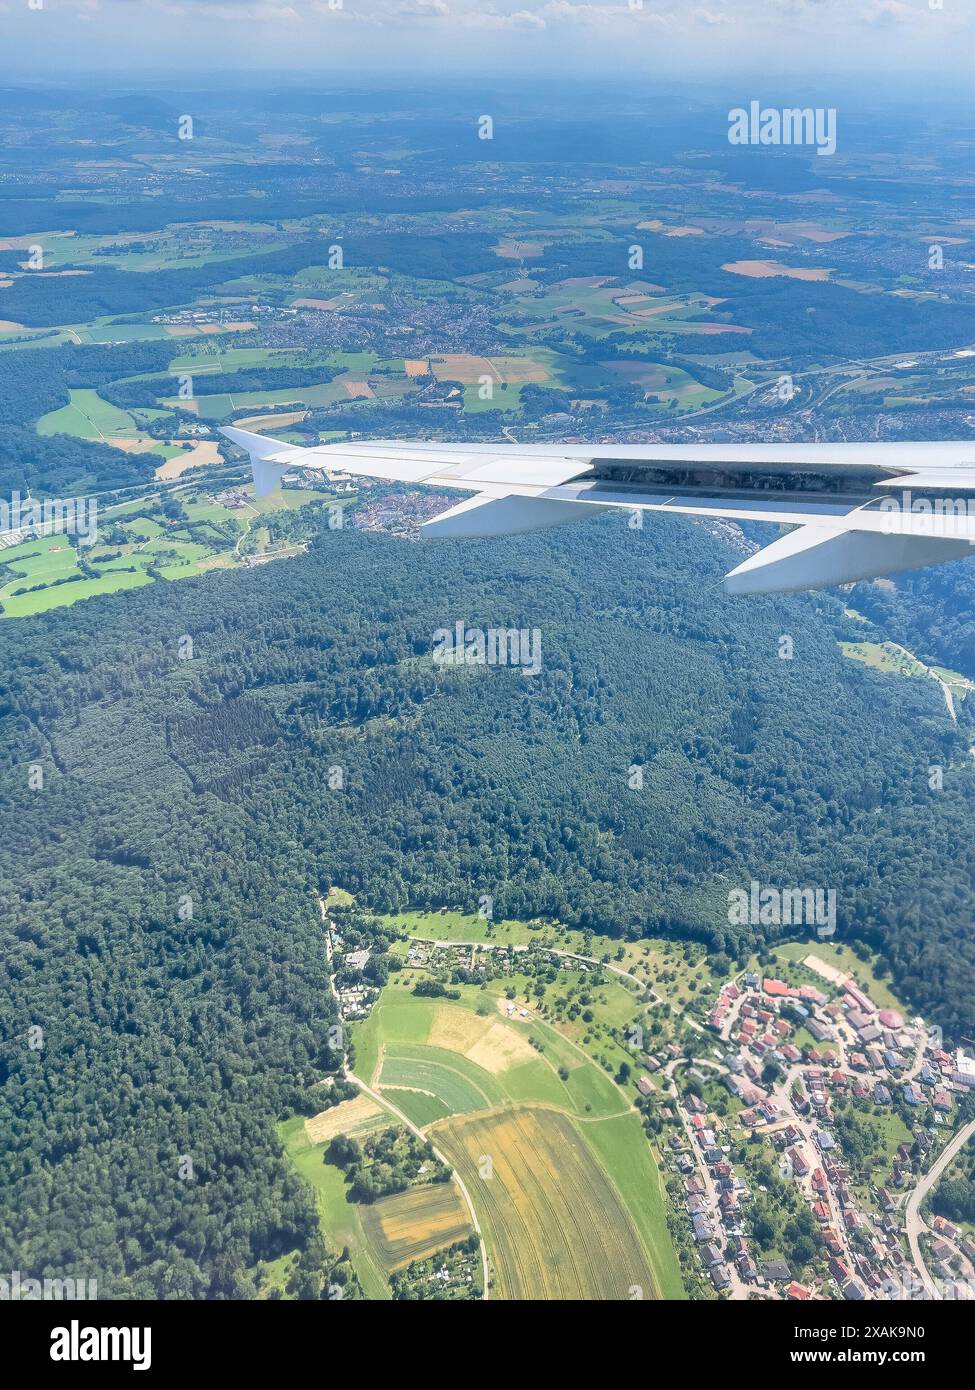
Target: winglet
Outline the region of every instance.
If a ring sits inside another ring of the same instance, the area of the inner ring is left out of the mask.
[[[296,456],[305,451],[295,446],[284,445],[275,439],[230,427],[221,427],[221,433],[231,441],[247,451],[250,456],[255,493],[258,498],[266,496],[273,490]]]

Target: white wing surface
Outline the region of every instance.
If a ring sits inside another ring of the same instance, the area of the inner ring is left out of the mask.
[[[975,445],[964,442],[778,445],[705,444],[660,445],[463,445],[368,441],[300,448],[227,426],[222,433],[250,454],[257,494],[266,496],[286,471],[309,469],[473,493],[420,528],[427,538],[472,538],[523,532],[571,522],[612,508],[776,523],[793,529],[745,561],[724,578],[726,590],[739,595],[820,588],[893,574],[972,554],[975,543]]]

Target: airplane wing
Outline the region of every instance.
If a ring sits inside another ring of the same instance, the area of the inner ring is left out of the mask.
[[[730,594],[755,594],[813,589],[885,576],[970,555],[975,545],[975,445],[964,442],[779,445],[690,444],[672,445],[462,445],[365,440],[303,449],[227,426],[221,433],[250,454],[257,496],[267,495],[287,471],[311,469],[371,479],[414,483],[473,494],[420,527],[425,538],[470,538],[525,532],[570,522],[608,510],[660,512],[777,523],[790,531],[731,570],[723,583]]]

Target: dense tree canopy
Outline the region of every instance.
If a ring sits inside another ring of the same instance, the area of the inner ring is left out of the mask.
[[[834,887],[840,936],[877,947],[899,991],[950,1032],[974,1026],[971,731],[950,725],[936,683],[883,676],[841,656],[836,637],[852,635],[840,600],[822,596],[743,602],[723,597],[717,580],[737,555],[699,526],[671,520],[633,532],[618,518],[524,538],[430,547],[349,530],[325,531],[308,555],[285,564],[153,586],[0,627],[3,745],[0,923],[4,955],[0,1103],[6,1181],[0,1199],[0,1262],[9,1268],[95,1274],[103,1293],[230,1296],[246,1291],[256,1261],[313,1241],[315,1212],[281,1157],[273,1121],[289,1113],[319,1109],[343,1086],[309,1089],[337,1063],[326,1042],[333,1015],[315,891],[338,882],[375,911],[493,902],[494,916],[549,916],[617,938],[653,933],[700,940],[733,960],[776,927],[728,924],[728,889],[750,883]],[[541,671],[433,662],[434,633],[455,624],[540,631]],[[945,766],[944,789],[929,789],[930,765]],[[781,634],[792,636],[793,659],[779,658]]]

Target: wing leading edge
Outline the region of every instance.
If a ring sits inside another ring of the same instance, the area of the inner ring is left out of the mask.
[[[250,454],[257,496],[267,495],[287,471],[312,469],[380,480],[414,483],[473,494],[421,526],[425,538],[476,538],[548,528],[614,509],[777,523],[793,529],[746,560],[725,577],[725,589],[731,594],[757,594],[821,588],[894,574],[970,555],[975,544],[975,446],[966,443],[827,445],[613,445],[561,446],[410,444],[380,441],[300,448],[227,426],[222,433]]]

